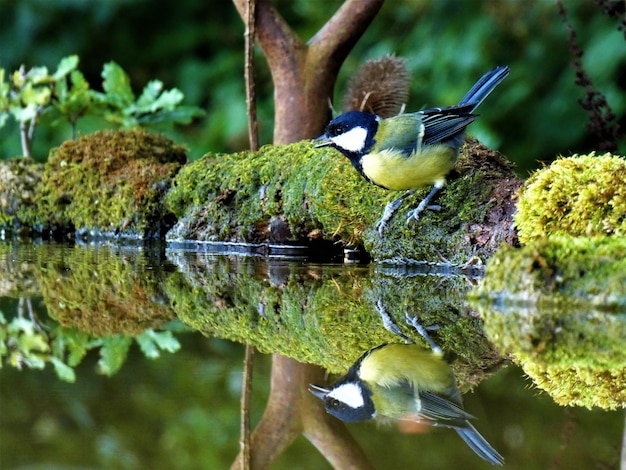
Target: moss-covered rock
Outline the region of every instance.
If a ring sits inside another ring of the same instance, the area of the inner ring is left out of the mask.
[[[37,188],[41,180],[44,167],[43,163],[39,164],[28,158],[16,158],[0,162],[0,231],[6,236],[28,234],[38,230],[40,223],[36,202]]]
[[[167,197],[168,207],[179,217],[179,222],[168,235],[169,239],[200,240],[259,243],[264,242],[305,242],[321,238],[353,246],[363,246],[375,259],[402,259],[441,260],[441,255],[454,262],[465,262],[473,256],[488,256],[504,241],[510,243],[516,239],[511,227],[513,208],[512,198],[521,184],[512,171],[511,165],[495,153],[470,140],[457,167],[457,174],[441,193],[438,203],[444,207],[440,212],[426,211],[417,224],[407,227],[405,223],[407,212],[414,207],[430,188],[426,188],[407,200],[391,221],[388,231],[382,237],[373,229],[386,203],[399,196],[398,192],[386,191],[367,182],[353,169],[348,160],[333,149],[314,149],[310,141],[284,146],[265,146],[257,153],[211,154],[186,166],[177,176]]]
[[[566,234],[574,236],[626,235],[626,160],[619,156],[608,154],[596,156],[595,153],[556,159],[550,166],[536,172],[527,180],[519,196],[518,210],[515,216],[515,223],[518,229],[520,242],[527,243],[535,239],[554,234]]]
[[[174,223],[172,215],[165,208],[162,201],[172,179],[186,160],[186,151],[163,135],[150,133],[142,130],[106,131],[93,133],[74,141],[68,141],[51,151],[42,180],[38,204],[46,227],[66,233],[75,230],[88,234],[92,233],[133,238],[148,238],[162,236]]]

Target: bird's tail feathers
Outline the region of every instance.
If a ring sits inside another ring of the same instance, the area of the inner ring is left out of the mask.
[[[467,422],[465,426],[455,428],[458,434],[475,453],[484,460],[493,465],[503,465],[504,459],[487,441],[474,427],[471,423]]]
[[[461,100],[458,105],[472,104],[473,106],[472,111],[478,107],[504,78],[509,74],[509,66],[498,66],[484,74],[472,87]]]

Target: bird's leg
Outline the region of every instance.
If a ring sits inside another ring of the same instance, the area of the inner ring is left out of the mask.
[[[429,206],[429,203],[435,195],[443,186],[444,182],[437,182],[426,196],[415,209],[411,210],[408,214],[407,221],[407,225],[413,220],[417,221],[421,212],[422,212],[427,208],[435,210],[441,209],[441,206]]]
[[[382,299],[379,298],[376,305],[376,308],[382,320],[384,328],[393,334],[399,337],[407,343],[412,343],[411,339],[405,335],[397,324],[389,314],[386,310],[383,304]]]
[[[385,207],[383,214],[380,219],[376,224],[376,228],[381,237],[386,227],[387,223],[391,218],[395,212],[400,206],[405,199],[415,191],[409,190],[402,195],[393,201],[387,204]]]
[[[435,354],[442,354],[442,349],[432,340],[427,332],[427,328],[423,327],[419,322],[417,316],[412,316],[405,312],[406,321],[426,340]],[[435,326],[428,329],[436,329],[439,327]]]

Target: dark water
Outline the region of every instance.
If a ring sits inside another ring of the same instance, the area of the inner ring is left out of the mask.
[[[262,353],[255,354],[250,412],[253,427],[261,420],[269,396],[273,353],[305,363],[319,365],[341,374],[362,352],[381,343],[403,341],[384,329],[376,304],[381,303],[405,335],[411,335],[403,316],[416,314],[424,325],[438,327],[431,336],[448,354],[464,397],[466,410],[478,418],[474,424],[506,460],[506,467],[519,469],[620,468],[624,412],[558,406],[484,336],[480,317],[463,299],[479,278],[426,266],[419,270],[373,265],[319,265],[300,260],[271,259],[176,251],[96,246],[4,245],[0,247],[0,469],[164,469],[229,468],[239,451],[241,386],[245,343],[254,344]],[[375,468],[488,468],[451,430],[427,428],[419,434],[403,434],[395,427],[363,423],[348,426]],[[270,467],[278,469],[313,469],[332,468],[316,448],[300,435]],[[295,382],[289,385],[299,392],[308,384]]]

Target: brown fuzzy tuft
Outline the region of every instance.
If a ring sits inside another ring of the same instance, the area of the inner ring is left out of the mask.
[[[407,102],[409,90],[409,73],[407,69],[405,59],[393,56],[385,56],[379,59],[370,60],[363,64],[349,82],[343,101],[342,112],[355,111],[364,111],[376,114],[383,118],[394,116],[400,113],[403,105]]]

